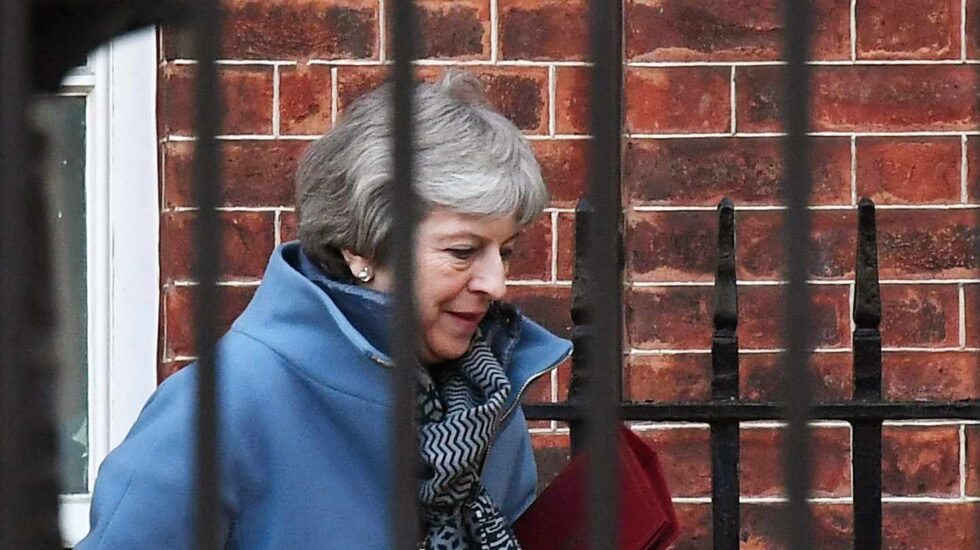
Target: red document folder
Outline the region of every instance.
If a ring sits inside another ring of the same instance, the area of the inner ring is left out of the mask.
[[[619,472],[621,483],[618,503],[620,516],[619,545],[620,550],[657,550],[667,548],[679,535],[680,529],[670,496],[656,453],[626,426],[621,426],[619,441]],[[514,524],[514,531],[524,550],[584,550],[588,548],[585,502],[587,467],[585,452],[571,461],[565,468]]]

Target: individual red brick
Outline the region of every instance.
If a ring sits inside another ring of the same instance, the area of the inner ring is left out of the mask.
[[[787,267],[784,238],[785,211],[762,211],[736,214],[737,248],[737,266],[739,278],[743,280],[759,279],[772,280],[784,279]],[[812,279],[844,279],[852,277],[855,264],[856,236],[856,217],[853,211],[817,211],[811,213],[811,234],[810,249],[807,255],[807,272]]]
[[[488,102],[520,129],[529,134],[542,134],[548,131],[548,80],[547,69],[543,67],[491,67],[472,70],[483,82]],[[380,85],[387,75],[387,67],[340,67],[338,74],[338,107],[342,110],[353,100]],[[445,68],[426,66],[418,70],[417,77],[425,81],[435,81],[445,72]]]
[[[743,428],[740,432],[740,489],[744,496],[785,496],[782,461],[774,459],[785,452],[785,430],[772,428]],[[814,497],[844,497],[850,495],[851,483],[850,429],[844,427],[821,427],[810,430],[811,455],[811,473],[810,494]]]
[[[164,288],[163,296],[166,324],[166,334],[165,359],[169,360],[181,356],[196,356],[194,341],[194,301],[197,287],[171,287]],[[257,288],[256,286],[218,286],[218,295],[220,306],[218,320],[220,333],[224,333],[249,303]]]
[[[959,465],[959,428],[955,426],[884,426],[882,430],[882,473],[883,493],[896,496],[924,496],[945,497],[960,496]]]
[[[713,294],[711,287],[642,287],[633,289],[626,294],[626,315],[631,347],[645,349],[705,349],[710,347]],[[776,286],[750,286],[740,289],[739,310],[739,328],[740,342],[743,349],[770,349],[780,346],[785,288]],[[848,292],[846,287],[835,285],[817,285],[810,287],[813,305],[809,318],[811,339],[816,347],[826,348],[845,347],[849,345]]]
[[[784,375],[787,371],[784,355],[775,353],[742,353],[740,357],[740,395],[743,400],[754,401],[778,401],[782,399]],[[853,394],[852,358],[850,353],[820,353],[810,354],[809,367],[811,374],[809,387],[811,396],[814,401],[837,401],[850,400]]]
[[[786,541],[788,527],[785,504],[766,504],[741,504],[741,516],[740,547],[744,549],[759,550],[783,550],[788,548]],[[809,541],[813,548],[840,550],[853,548],[853,517],[852,506],[845,504],[827,504],[822,503],[810,505],[813,521]]]
[[[513,280],[549,280],[551,276],[552,241],[551,220],[550,214],[545,213],[536,220],[525,226],[515,243],[512,253],[508,261],[507,278]]]
[[[742,2],[683,0],[630,0],[626,5],[626,49],[628,58],[633,60],[680,61],[711,60],[777,60],[781,58],[781,45],[785,29],[779,3],[773,0]],[[849,37],[849,2],[845,0],[823,0],[812,3],[811,57],[815,59],[848,59],[850,55]]]
[[[976,503],[959,503],[954,505],[942,503],[885,503],[883,507],[882,527],[883,535],[882,548],[916,550],[943,550],[976,548],[980,547],[980,506]]]
[[[980,285],[974,284],[964,285],[965,310],[966,344],[969,347],[980,347]]]
[[[773,348],[782,346],[781,338],[784,326],[782,315],[786,300],[784,287],[762,286],[740,288],[739,335],[744,348]],[[819,348],[834,348],[849,347],[850,341],[849,305],[847,288],[837,285],[815,285],[810,287],[812,305],[808,320],[812,344]]]
[[[450,59],[490,59],[490,6],[488,2],[476,0],[456,0],[452,2],[441,0],[422,0],[415,3],[418,15],[414,44],[417,49],[416,56],[421,59],[431,58]],[[394,58],[393,26],[389,24],[387,44],[389,57]]]
[[[868,65],[864,66],[829,66],[815,67],[812,76],[812,95],[811,124],[814,131],[950,131],[975,129],[980,122],[976,101],[977,85],[973,68],[959,65]],[[783,68],[778,66],[739,67],[736,76],[737,123],[739,131],[781,131],[781,116],[780,102],[783,91],[780,76]]]
[[[261,66],[219,66],[218,71],[221,88],[221,98],[224,109],[223,123],[219,134],[272,134],[273,92],[273,67]],[[193,85],[195,65],[167,65],[162,70],[159,103],[159,114],[164,135],[193,135],[194,97]]]
[[[780,140],[767,138],[714,138],[710,139],[681,139],[629,140],[624,149],[623,176],[626,196],[634,204],[693,205],[697,206],[716,205],[726,196],[732,198],[737,208],[742,205],[781,205],[784,167]],[[812,143],[813,191],[810,204],[849,204],[851,171],[850,144],[847,138],[817,138]]]
[[[542,176],[551,194],[551,204],[555,206],[574,207],[578,200],[584,196],[587,182],[588,140],[536,140],[531,143],[540,166]]]
[[[710,504],[673,503],[679,523],[682,527],[679,537],[671,548],[675,550],[706,550],[712,547],[712,520]]]
[[[649,287],[647,288],[634,288],[627,292],[625,307],[630,347],[648,349],[704,349],[710,347],[712,295],[709,288],[703,287]]]
[[[537,492],[539,495],[568,463],[571,455],[569,437],[567,433],[534,433],[531,438],[537,467]]]
[[[628,357],[623,380],[625,400],[639,402],[688,402],[707,401],[711,399],[711,357],[707,354],[689,354],[679,355],[633,355]]]
[[[293,179],[297,164],[308,144],[301,141],[223,141],[219,143],[221,152],[223,181],[222,202],[223,206],[238,206],[251,207],[289,205],[293,203],[294,184]],[[164,162],[164,200],[167,208],[195,206],[192,191],[192,167],[194,142],[168,142],[163,146]]]
[[[575,214],[563,212],[558,215],[557,267],[558,271],[557,279],[565,281],[572,280],[574,275],[575,245]]]
[[[548,132],[548,77],[546,69],[541,67],[482,68],[478,73],[485,86],[487,97],[491,105],[523,131],[532,134],[543,134]]]
[[[371,0],[295,0],[271,3],[260,0],[225,0],[225,29],[223,33],[222,57],[228,59],[321,59],[376,58],[378,50],[378,2]],[[167,59],[193,57],[191,42],[187,36],[173,35],[169,31],[164,33],[164,52]]]
[[[627,270],[635,281],[712,281],[717,262],[717,216],[714,212],[694,211],[690,212],[632,212],[628,215],[626,236]]]
[[[961,173],[961,146],[959,138],[858,138],[857,143],[857,190],[859,195],[870,198],[878,204],[904,204],[955,203],[960,201]]]
[[[967,473],[966,496],[980,497],[980,425],[965,425],[966,445],[966,462],[968,466]]]
[[[331,78],[331,67],[324,65],[300,65],[292,67],[281,67],[279,88],[280,96],[280,131],[284,134],[296,134],[315,135],[324,133],[330,127],[332,102]]]
[[[272,212],[221,212],[219,216],[222,238],[221,276],[223,280],[257,279],[261,277],[274,246],[274,216]],[[191,279],[194,245],[193,227],[196,213],[191,211],[164,213],[161,218],[161,279],[165,282]]]
[[[970,59],[977,59],[980,55],[980,16],[980,0],[964,0],[966,5],[965,29],[966,33],[967,57]]]
[[[280,213],[279,221],[280,231],[279,243],[283,243],[298,239],[298,219],[296,211],[284,211]]]
[[[881,278],[931,279],[936,278],[977,278],[979,273],[977,253],[980,231],[976,214],[968,210],[934,210],[928,211],[906,210],[880,210],[876,213],[878,233],[878,250]]]
[[[570,288],[566,287],[540,286],[510,286],[508,292],[506,300],[515,304],[519,309],[523,313],[555,334],[566,338],[570,337],[571,325],[570,307],[571,301]]]
[[[511,60],[583,60],[587,58],[589,41],[587,4],[581,0],[499,0],[498,5],[500,24],[499,39],[501,58]]]
[[[980,204],[980,137],[974,136],[969,136],[967,142],[967,177],[966,181],[967,187],[967,201],[973,204]]]
[[[694,497],[710,495],[711,487],[710,433],[707,428],[694,427],[688,428],[654,429],[634,430],[641,438],[657,452],[668,487],[673,497]]]
[[[337,99],[338,109],[341,114],[352,101],[383,84],[389,75],[389,69],[382,66],[339,66],[337,77]]]
[[[727,132],[731,129],[730,70],[724,67],[675,67],[671,68],[632,68],[627,70],[625,81],[625,123],[628,133],[682,133]]]
[[[884,352],[883,357],[883,394],[885,399],[899,401],[927,400],[932,401],[952,401],[966,399],[980,399],[980,365],[977,352]]]
[[[856,6],[857,34],[857,55],[859,59],[960,59],[960,0],[909,0],[901,3],[887,2],[858,2]]]
[[[555,77],[555,123],[557,134],[589,134],[589,109],[591,74],[590,69],[585,67],[557,67]]]
[[[883,315],[881,324],[882,342],[885,347],[955,347],[959,345],[959,301],[957,285],[882,285],[881,290]]]

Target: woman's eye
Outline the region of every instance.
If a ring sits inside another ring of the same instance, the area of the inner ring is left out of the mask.
[[[507,261],[511,256],[513,252],[513,248],[505,248],[507,249],[502,249],[500,253],[500,256],[503,261]]]
[[[464,247],[460,248],[450,248],[446,250],[457,259],[466,260],[471,258],[475,252],[475,248]]]

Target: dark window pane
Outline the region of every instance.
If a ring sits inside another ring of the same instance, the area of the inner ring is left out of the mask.
[[[52,239],[54,278],[59,316],[56,334],[56,352],[59,379],[58,390],[58,417],[62,493],[86,493],[88,489],[88,397],[87,258],[85,177],[86,165],[86,98],[82,96],[51,96],[38,101],[35,119],[46,135],[48,148],[44,174],[50,214],[49,229]]]

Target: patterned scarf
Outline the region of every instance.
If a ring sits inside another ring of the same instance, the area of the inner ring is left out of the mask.
[[[483,339],[478,334],[467,353],[453,364],[445,366],[430,376],[425,369],[421,369],[418,406],[419,422],[419,452],[425,479],[421,482],[419,494],[425,526],[425,538],[420,547],[429,550],[460,550],[467,549],[520,550],[520,546],[507,523],[480,482],[480,473],[511,388],[502,367]]]

